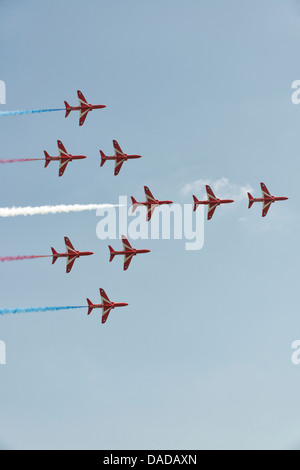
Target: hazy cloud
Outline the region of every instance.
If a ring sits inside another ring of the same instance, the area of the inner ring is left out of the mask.
[[[223,177],[217,180],[203,179],[199,179],[184,185],[181,190],[181,194],[185,196],[186,195],[194,193],[198,193],[195,195],[205,194],[205,185],[210,185],[218,198],[231,198],[237,201],[247,199],[247,192],[253,191],[252,187],[248,184],[242,186],[240,185],[231,183],[227,178]]]

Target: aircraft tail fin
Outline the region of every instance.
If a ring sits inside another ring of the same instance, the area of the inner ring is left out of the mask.
[[[51,160],[51,158],[47,152],[45,151],[44,150],[45,159],[45,163],[44,167],[46,168],[49,164]]]
[[[132,206],[133,206],[132,211],[132,213],[134,213],[136,209],[138,204],[135,198],[131,196]]]
[[[94,307],[93,308],[93,304],[87,297],[86,301],[87,299],[88,307],[88,313],[87,313],[89,316],[92,311]]]
[[[109,263],[110,262],[114,259],[115,254],[116,254],[113,248],[109,245],[110,255]]]
[[[101,159],[101,163],[100,166],[102,167],[106,161],[106,156],[102,150],[100,150]]]
[[[197,203],[199,203],[199,201],[195,195],[193,195],[194,205],[194,206],[193,210],[196,211],[197,207]]]
[[[54,248],[52,246],[51,248],[53,257],[52,262],[52,264],[54,264],[58,258],[57,254],[58,256],[58,254]]]
[[[71,108],[67,101],[64,101],[65,106],[66,110],[65,117],[66,119],[70,113],[71,109],[69,108]]]
[[[249,200],[248,209],[250,209],[254,201],[254,199],[250,193],[248,191],[248,194],[247,192]]]

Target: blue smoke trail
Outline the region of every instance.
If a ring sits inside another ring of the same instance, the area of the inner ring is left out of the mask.
[[[71,309],[86,308],[86,306],[67,306],[57,307],[53,306],[55,307],[46,307],[28,308],[2,309],[0,309],[0,315],[9,314],[27,313],[38,312],[56,311],[63,310]]]
[[[66,109],[62,108],[60,109],[50,109],[32,110],[24,110],[6,111],[0,111],[0,116],[10,116],[21,115],[39,113],[49,112],[58,111],[63,111]]]

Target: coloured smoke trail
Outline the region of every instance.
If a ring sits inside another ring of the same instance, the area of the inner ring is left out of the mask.
[[[5,309],[0,309],[0,315],[13,314],[31,313],[40,312],[56,311],[74,309],[86,308],[86,306],[54,306],[52,307],[37,307],[25,308]]]
[[[0,257],[0,262],[13,261],[25,260],[41,258],[52,257],[52,255],[32,255],[28,256],[14,256],[16,257],[10,256],[4,257]]]
[[[119,205],[107,204],[90,204],[84,205],[80,204],[66,205],[60,204],[62,205],[31,207],[32,206],[24,207],[0,208],[0,217],[8,217],[34,215],[40,215],[53,214],[75,212],[90,211],[100,209],[106,209],[115,207],[119,207]]]
[[[13,163],[27,162],[36,161],[40,161],[45,159],[43,158],[23,158],[21,159],[0,159],[0,164]]]
[[[6,111],[0,111],[0,116],[10,116],[23,115],[39,113],[51,112],[58,111],[65,111],[64,107],[60,109],[49,109],[31,110],[24,110]]]

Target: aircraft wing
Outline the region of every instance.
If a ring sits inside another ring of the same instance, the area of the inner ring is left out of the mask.
[[[207,197],[209,201],[214,201],[218,199],[216,197],[209,185],[206,185],[206,187]]]
[[[263,203],[262,212],[262,217],[265,217],[267,214],[270,208],[272,201],[267,201],[269,200],[265,201],[264,199]]]
[[[123,247],[124,251],[128,250],[132,250],[132,247],[127,238],[123,235],[122,234],[122,239]]]
[[[214,213],[217,206],[217,204],[209,204],[208,207],[207,220],[210,220],[213,216]]]
[[[147,213],[146,220],[149,221],[150,221],[150,220],[155,209],[156,206],[157,208],[157,205],[153,204],[149,205],[147,207]]]
[[[115,140],[113,140],[113,144],[115,156],[117,157],[124,156],[124,154],[119,145],[117,141]]]
[[[69,273],[71,270],[73,266],[77,256],[73,255],[67,257],[66,273]]]
[[[118,175],[125,160],[126,159],[119,160],[121,159],[115,160],[115,164],[114,175],[116,176]]]
[[[102,323],[103,325],[106,321],[112,308],[112,306],[103,306],[102,309]]]
[[[77,253],[76,252],[76,251],[74,247],[70,241],[68,237],[64,237],[65,244],[67,252],[71,254]]]
[[[272,197],[265,184],[264,183],[260,183],[262,192],[262,197],[264,198],[268,198]]]
[[[86,106],[88,103],[82,92],[79,90],[77,90],[77,94],[79,102],[79,106],[81,107],[82,106]]]
[[[133,257],[133,253],[129,253],[131,254],[125,254],[124,257],[124,270],[127,270]]]
[[[66,169],[68,162],[69,164],[70,159],[63,159],[65,160],[60,160],[59,173],[60,178],[64,173]]]
[[[80,109],[79,124],[79,126],[82,126],[84,123],[86,119],[87,115],[89,111],[89,109]]]
[[[100,292],[101,300],[103,304],[111,304],[111,303],[105,291],[103,290],[105,289],[100,288]]]
[[[69,155],[64,146],[60,140],[58,140],[57,143],[59,151],[60,156],[63,157],[68,157]]]
[[[156,201],[151,192],[147,186],[144,187],[144,188],[146,199],[149,204],[149,202],[151,203],[156,202]]]

